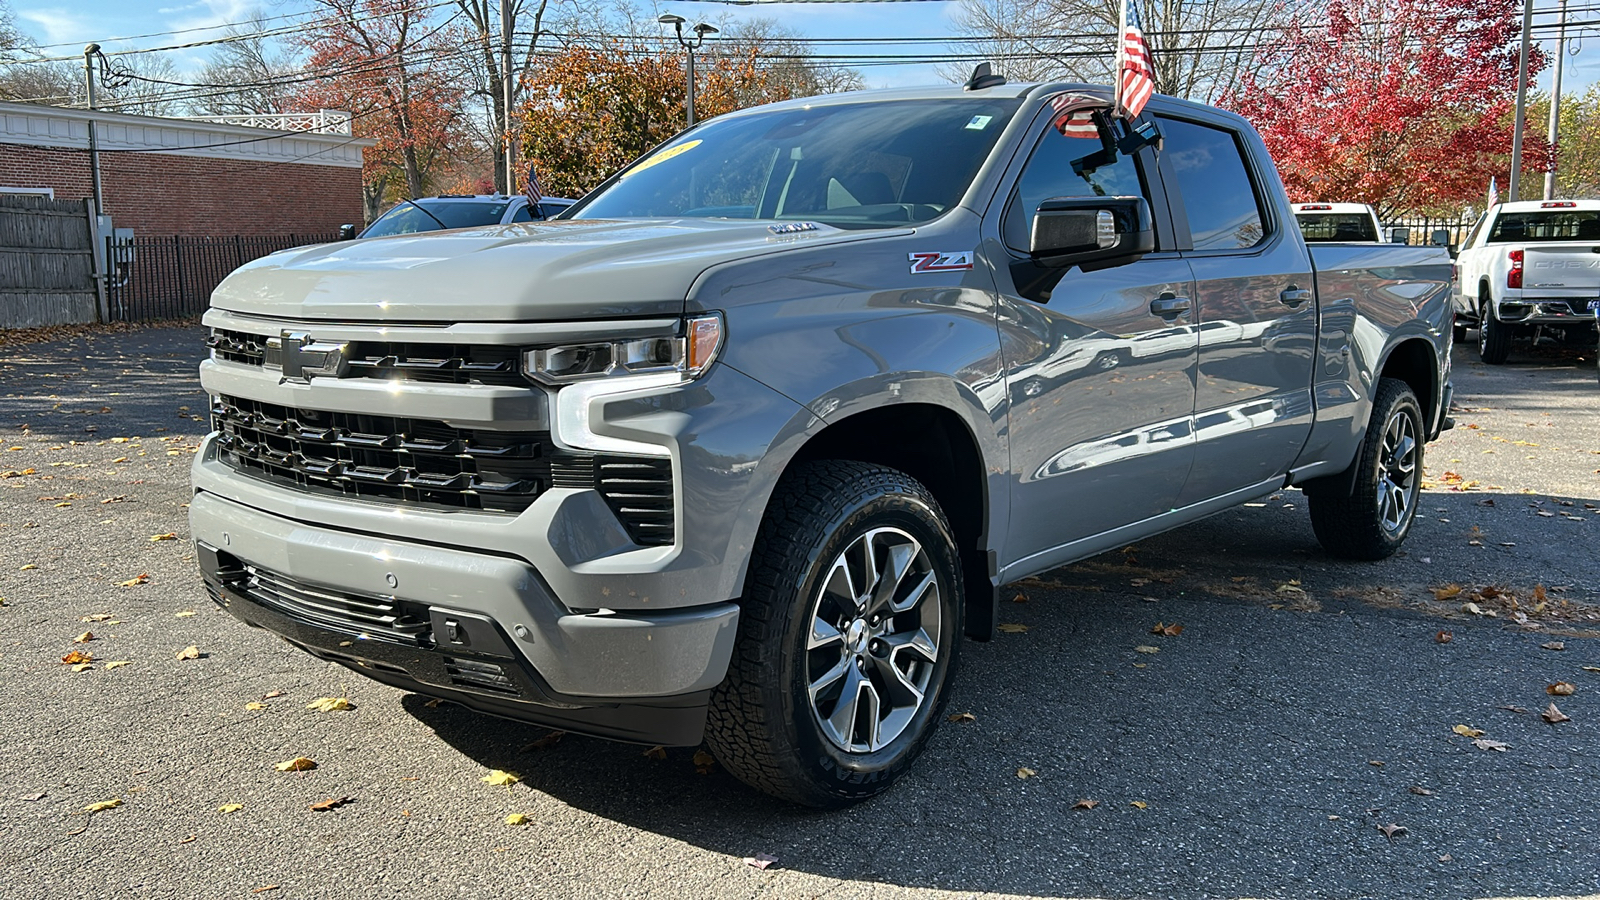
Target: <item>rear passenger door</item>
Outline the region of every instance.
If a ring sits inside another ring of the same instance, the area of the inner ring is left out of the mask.
[[[1101,149],[1098,140],[1069,137],[1039,125],[1007,193],[995,199],[985,223],[984,253],[992,265],[1000,297],[999,316],[1008,391],[1012,482],[1011,518],[1003,563],[1033,570],[1076,552],[1065,545],[1107,537],[1107,532],[1169,512],[1186,477],[1192,454],[1189,432],[1197,338],[1187,311],[1193,288],[1187,262],[1177,253],[1149,148],[1087,172],[1076,171],[1073,163]],[[1094,271],[1040,267],[1027,255],[1032,218],[1042,200],[1089,196],[1143,196],[1152,206],[1158,250],[1135,262]]]
[[[1199,333],[1195,410],[1195,463],[1175,505],[1182,507],[1251,487],[1286,472],[1308,437],[1313,418],[1311,388],[1317,315],[1310,257],[1283,200],[1276,174],[1259,143],[1252,146],[1227,121],[1158,116],[1164,140],[1161,164],[1178,239],[1195,278],[1195,324]]]

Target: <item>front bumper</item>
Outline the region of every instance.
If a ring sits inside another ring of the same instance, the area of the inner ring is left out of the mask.
[[[708,693],[725,675],[737,627],[737,606],[725,602],[655,613],[601,611],[577,615],[555,601],[535,569],[518,559],[336,530],[274,515],[201,491],[191,502],[190,520],[204,577],[213,599],[245,623],[270,630],[318,657],[338,662],[380,681],[506,717],[609,738],[686,746],[700,741]]]

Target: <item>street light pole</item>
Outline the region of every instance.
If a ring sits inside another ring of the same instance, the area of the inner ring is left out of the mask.
[[[501,24],[501,53],[503,118],[505,129],[505,192],[508,197],[515,193],[515,166],[516,148],[513,136],[514,95],[513,64],[511,39],[512,29],[511,0],[500,0]]]
[[[1533,0],[1524,0],[1523,20],[1520,51],[1511,166],[1507,197],[1510,202],[1518,199],[1523,139],[1526,121],[1526,103],[1533,9]]]
[[[1548,123],[1548,139],[1552,152],[1549,165],[1545,173],[1543,199],[1548,200],[1554,199],[1556,178],[1559,163],[1555,150],[1558,144],[1559,132],[1559,121],[1564,58],[1565,54],[1565,35],[1567,7],[1567,0],[1562,0],[1560,7],[1560,25],[1557,37]]]
[[[699,23],[693,26],[692,31],[695,36],[693,42],[684,38],[683,27],[686,21],[683,17],[671,14],[663,14],[658,17],[658,23],[674,25],[676,40],[687,52],[687,62],[686,127],[692,127],[695,122],[694,100],[695,96],[695,66],[694,56],[695,50],[702,46],[707,36],[718,33],[718,28],[705,23]]]
[[[91,115],[88,121],[87,132],[92,184],[92,194],[95,216],[104,215],[102,184],[95,118]],[[92,113],[96,108],[94,61],[101,51],[100,45],[91,42],[84,49],[87,107]]]

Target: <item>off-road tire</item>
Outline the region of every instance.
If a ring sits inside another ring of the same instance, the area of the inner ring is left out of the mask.
[[[762,791],[806,806],[840,807],[880,794],[909,768],[935,730],[947,700],[963,632],[961,569],[952,531],[935,498],[921,483],[896,469],[858,462],[829,460],[804,463],[786,475],[775,490],[753,548],[728,677],[711,695],[705,741],[719,762],[737,778]],[[806,642],[812,631],[813,604],[840,553],[873,529],[897,528],[918,540],[938,581],[941,607],[937,658],[919,708],[899,735],[875,752],[848,753],[831,743],[815,716],[806,683]]]
[[[1480,314],[1478,349],[1480,358],[1484,363],[1494,365],[1503,364],[1508,358],[1512,340],[1511,327],[1499,321],[1495,312],[1492,301],[1485,301]]]
[[[1421,406],[1409,385],[1399,379],[1383,378],[1379,381],[1370,421],[1359,451],[1354,489],[1348,496],[1326,488],[1308,493],[1310,520],[1319,542],[1330,555],[1341,558],[1373,561],[1389,557],[1401,546],[1415,521],[1416,508],[1420,500],[1420,486],[1426,437]],[[1407,483],[1409,505],[1397,529],[1385,526],[1379,502],[1387,460],[1385,454],[1385,438],[1396,415],[1409,417],[1409,432],[1414,442],[1414,457],[1411,462],[1411,481]]]

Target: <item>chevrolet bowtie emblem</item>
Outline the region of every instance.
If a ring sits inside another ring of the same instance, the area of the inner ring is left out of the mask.
[[[283,381],[295,381],[305,383],[316,377],[340,378],[348,374],[349,366],[346,357],[349,344],[314,340],[309,334],[284,330],[279,338],[267,338],[264,364],[281,366]]]

